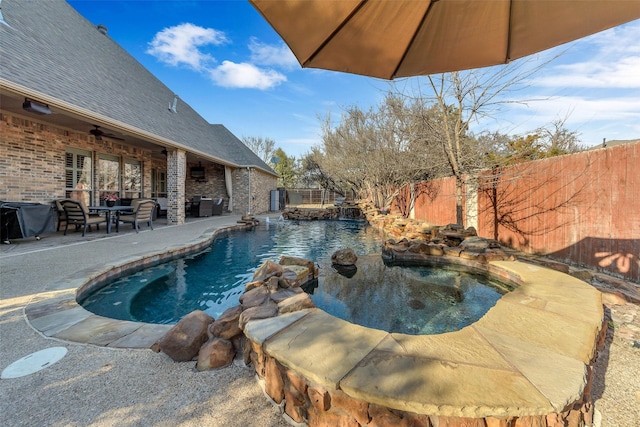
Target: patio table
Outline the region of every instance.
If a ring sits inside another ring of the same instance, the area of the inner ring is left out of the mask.
[[[120,213],[125,212],[132,212],[135,208],[132,206],[122,206],[89,206],[87,209],[100,212],[101,211],[106,213],[107,227],[107,234],[110,234],[111,230],[112,214],[115,213],[116,215],[116,232],[119,232],[119,219]]]

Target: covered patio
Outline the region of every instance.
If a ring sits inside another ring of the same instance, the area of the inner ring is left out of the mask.
[[[0,61],[0,180],[0,201],[51,203],[54,199],[71,198],[82,199],[87,206],[105,204],[105,197],[112,196],[122,201],[138,198],[154,198],[166,209],[167,223],[179,225],[185,222],[185,202],[194,197],[223,199],[225,212],[265,212],[269,210],[269,191],[276,188],[277,174],[222,124],[211,124],[110,38],[106,27],[89,23],[65,2],[10,2],[1,8],[6,25],[0,25],[4,61]]]

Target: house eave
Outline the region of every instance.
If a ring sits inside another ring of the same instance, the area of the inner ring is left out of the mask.
[[[118,131],[166,148],[181,149],[206,161],[211,161],[226,166],[237,168],[247,167],[245,165],[241,165],[209,154],[174,141],[135,127],[128,124],[91,111],[68,102],[10,81],[0,77],[0,91],[5,91],[21,97],[33,98],[45,103],[59,111],[78,117],[80,119],[92,124],[98,123]],[[255,165],[248,165],[251,167],[265,170]]]

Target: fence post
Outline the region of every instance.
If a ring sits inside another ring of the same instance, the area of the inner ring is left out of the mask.
[[[465,194],[465,206],[466,216],[465,220],[466,228],[471,226],[478,230],[478,178],[476,174],[472,176],[467,176],[465,182],[465,186],[464,190]]]

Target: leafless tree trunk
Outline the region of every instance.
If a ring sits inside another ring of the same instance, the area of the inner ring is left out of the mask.
[[[424,131],[430,135],[429,140],[439,140],[450,171],[456,181],[456,219],[458,224],[464,225],[463,208],[463,191],[465,184],[465,176],[486,167],[483,149],[469,132],[471,123],[481,118],[495,116],[505,104],[514,103],[508,95],[527,87],[527,79],[547,63],[531,67],[530,61],[517,61],[502,67],[448,73],[426,77],[425,82],[426,91],[429,95],[423,95],[420,87],[413,91],[413,95],[408,95],[423,104],[422,115]],[[433,113],[434,108],[437,112],[436,118]]]

